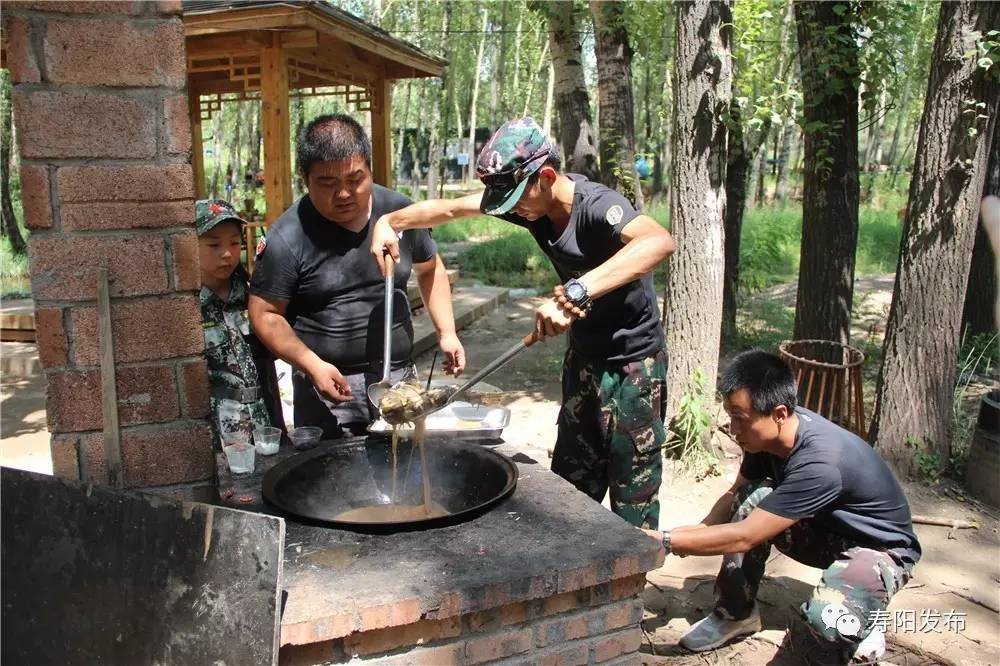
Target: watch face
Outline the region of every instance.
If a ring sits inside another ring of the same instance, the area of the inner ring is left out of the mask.
[[[584,288],[580,283],[572,282],[566,288],[566,293],[568,298],[573,301],[583,300],[585,294]]]

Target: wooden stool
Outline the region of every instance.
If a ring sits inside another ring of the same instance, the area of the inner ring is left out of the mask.
[[[779,355],[791,368],[796,382],[799,405],[811,410],[853,432],[863,438],[867,437],[863,399],[861,371],[865,355],[856,348],[836,342],[823,340],[785,341],[779,345]]]

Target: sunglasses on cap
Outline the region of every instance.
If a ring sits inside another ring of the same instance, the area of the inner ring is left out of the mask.
[[[539,167],[535,166],[542,159],[549,155],[549,149],[544,149],[534,155],[519,166],[510,171],[490,174],[482,174],[477,168],[477,174],[484,184],[491,189],[509,190],[514,188],[524,179],[525,175],[536,171]]]

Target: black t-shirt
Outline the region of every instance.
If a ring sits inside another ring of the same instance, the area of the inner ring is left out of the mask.
[[[798,425],[794,447],[785,460],[767,453],[745,453],[740,470],[742,476],[750,480],[770,478],[776,482],[776,488],[760,502],[759,509],[790,519],[810,518],[812,525],[856,541],[858,545],[884,550],[908,551],[914,563],[919,559],[921,548],[912,528],[909,505],[900,485],[886,463],[864,440],[809,410],[797,407]]]
[[[345,374],[380,370],[382,353],[384,305],[384,280],[370,254],[370,234],[375,221],[382,215],[404,208],[412,203],[408,198],[384,187],[373,185],[371,214],[367,226],[358,232],[352,232],[320,215],[307,194],[296,202],[269,228],[265,248],[257,257],[251,283],[251,293],[267,298],[288,300],[286,316],[303,343],[324,360],[335,365]],[[397,369],[410,362],[413,334],[410,308],[405,288],[413,263],[421,263],[435,258],[437,248],[427,229],[403,232],[400,244],[400,259],[395,270],[392,352],[392,366]]]
[[[528,229],[544,253],[548,256],[561,280],[576,278],[604,263],[624,246],[621,237],[622,229],[638,215],[628,200],[619,193],[601,184],[592,182],[577,174],[567,174],[576,183],[569,224],[557,238],[552,221],[547,216],[531,222],[513,213],[498,216]],[[586,318],[573,322],[570,331],[570,340],[573,350],[589,360],[623,364],[649,357],[664,349],[665,342],[651,273],[595,300],[591,311]]]

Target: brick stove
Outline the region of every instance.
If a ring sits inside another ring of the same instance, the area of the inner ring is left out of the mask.
[[[662,564],[661,552],[654,542],[536,462],[500,443],[498,450],[515,460],[520,476],[515,494],[489,512],[469,522],[439,529],[384,535],[367,535],[287,522],[280,638],[280,663],[293,665],[349,662],[399,664],[478,664],[482,663],[593,664],[639,663],[644,573]],[[220,491],[232,484],[220,456]],[[284,455],[257,459],[268,468]],[[237,497],[251,488],[236,488]],[[240,508],[265,508],[243,504]]]

